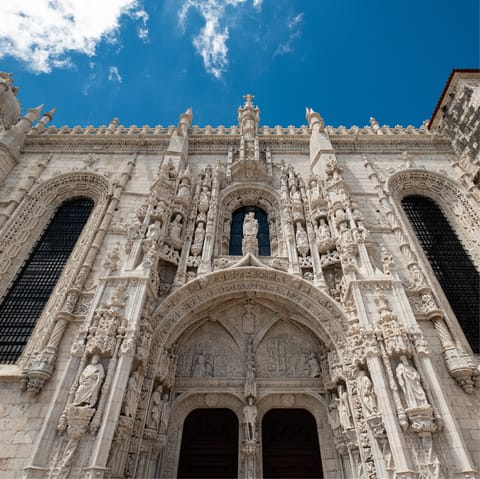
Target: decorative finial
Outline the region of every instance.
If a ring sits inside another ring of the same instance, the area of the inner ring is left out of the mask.
[[[255,97],[255,96],[251,94],[247,94],[242,97],[245,98],[246,101],[244,107],[249,107],[253,108],[253,104],[252,101]]]
[[[324,121],[320,114],[314,111],[312,108],[306,107],[306,118],[308,122],[310,128],[315,129],[319,131],[323,131],[324,127]]]

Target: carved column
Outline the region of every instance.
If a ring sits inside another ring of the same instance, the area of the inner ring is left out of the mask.
[[[127,327],[112,380],[110,389],[105,401],[104,413],[90,455],[89,465],[86,469],[86,478],[97,479],[103,479],[114,435],[122,406],[122,401],[118,398],[123,398],[127,385],[136,346],[136,337],[147,293],[147,279],[136,279],[134,288],[129,289],[129,299],[125,313],[128,323]]]
[[[211,271],[212,265],[212,261],[215,243],[215,233],[217,226],[218,219],[217,216],[217,209],[220,185],[218,175],[218,168],[213,169],[211,193],[211,199],[210,206],[208,210],[207,218],[206,231],[202,256],[202,261],[198,271],[200,273],[206,273]]]
[[[380,348],[368,316],[367,310],[360,287],[354,283],[350,283],[352,297],[356,306],[358,313],[358,318],[361,327],[365,330],[363,342],[365,346],[366,363],[377,395],[379,410],[381,411],[386,432],[389,442],[396,468],[395,472],[397,477],[412,479],[417,477],[405,440],[397,415],[398,411],[399,400],[395,401],[388,392],[393,388],[395,393],[396,385],[390,368],[384,369],[384,360],[382,360],[382,352]]]

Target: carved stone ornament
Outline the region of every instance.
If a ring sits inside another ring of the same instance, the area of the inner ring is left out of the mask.
[[[391,311],[385,294],[378,289],[375,295],[375,302],[377,305],[377,309],[379,316],[377,323],[379,327],[379,332],[384,342],[386,351],[389,356],[411,354],[412,352],[412,346],[405,328],[400,322],[396,314]]]

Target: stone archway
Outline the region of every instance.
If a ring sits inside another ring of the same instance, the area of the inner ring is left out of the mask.
[[[333,445],[333,436],[327,421],[327,408],[322,397],[325,389],[321,371],[328,372],[328,353],[333,352],[342,358],[345,342],[342,329],[343,315],[337,303],[304,280],[276,270],[250,265],[238,267],[208,274],[193,281],[178,290],[162,303],[154,315],[156,323],[154,343],[160,352],[174,349],[177,360],[175,377],[172,383],[173,401],[164,460],[160,467],[162,475],[175,474],[179,455],[183,421],[190,411],[196,408],[231,408],[242,422],[247,398],[251,395],[258,406],[257,429],[265,411],[265,405],[275,405],[278,397],[280,407],[292,407],[290,400],[294,397],[295,407],[310,411],[321,426],[322,437],[330,435],[327,441]],[[239,477],[251,477],[251,471],[261,474],[261,459],[257,450],[254,466],[247,465],[245,447],[248,437],[243,423],[239,438]],[[329,450],[329,458],[336,453]]]
[[[176,291],[161,303],[152,315],[155,326],[153,340],[160,351],[171,346],[183,333],[201,318],[215,318],[215,309],[218,304],[227,300],[251,297],[270,300],[276,303],[280,312],[294,309],[297,320],[310,329],[326,346],[329,351],[336,351],[341,355],[346,343],[345,332],[345,319],[339,304],[306,280],[271,268],[245,265],[226,269],[204,275],[188,283]]]

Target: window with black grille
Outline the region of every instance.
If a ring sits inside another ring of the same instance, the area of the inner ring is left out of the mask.
[[[260,208],[253,206],[246,206],[238,209],[232,214],[231,232],[229,250],[229,255],[242,255],[243,223],[245,217],[247,213],[254,212],[254,216],[258,221],[258,231],[257,235],[259,251],[259,256],[270,256],[270,244],[268,218],[266,212]]]
[[[33,329],[59,278],[90,214],[93,207],[93,201],[87,198],[77,198],[67,201],[62,204],[55,214],[15,280],[0,305],[0,361],[4,363],[13,363],[17,360],[29,338]]]
[[[448,221],[439,207],[432,199],[418,195],[406,196],[402,201],[402,206],[408,217],[436,276],[474,352],[480,353],[480,277],[475,267]]]

